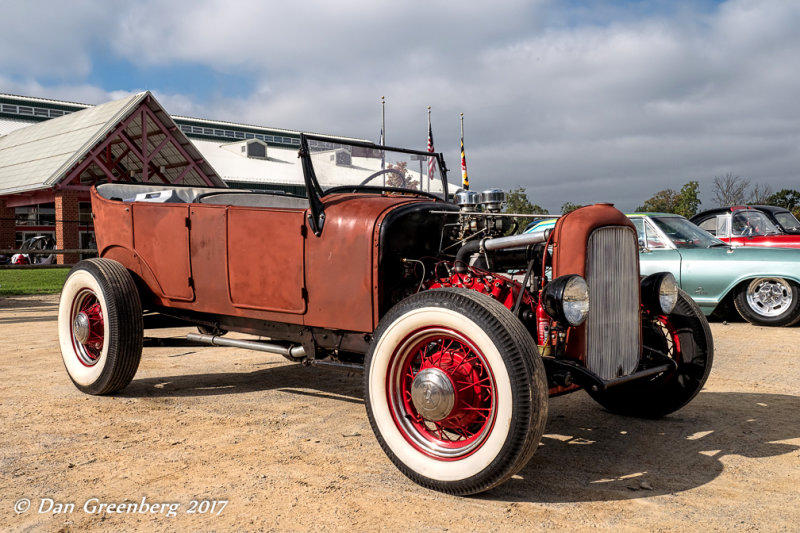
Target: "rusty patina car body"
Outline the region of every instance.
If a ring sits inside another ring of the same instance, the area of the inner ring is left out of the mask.
[[[303,135],[299,155],[308,196],[146,184],[104,183],[91,191],[100,259],[81,262],[71,271],[62,294],[58,329],[65,366],[76,387],[90,394],[108,394],[123,388],[134,377],[142,351],[142,314],[173,317],[197,325],[202,332],[187,335],[193,341],[278,353],[297,363],[334,365],[364,371],[366,410],[379,443],[402,472],[424,486],[456,494],[478,493],[502,482],[524,466],[540,441],[547,417],[548,396],[585,389],[605,408],[623,414],[658,417],[679,409],[697,394],[709,374],[714,348],[707,323],[693,302],[677,289],[670,274],[655,274],[639,280],[636,231],[630,221],[610,204],[595,204],[558,219],[554,230],[511,236],[515,218],[502,213],[503,191],[459,192],[451,202],[442,155]],[[268,337],[271,341],[224,338],[227,330]],[[422,171],[425,157],[438,176]],[[420,161],[420,172],[409,170],[409,160]]]

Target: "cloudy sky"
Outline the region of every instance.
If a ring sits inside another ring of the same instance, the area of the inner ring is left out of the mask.
[[[427,106],[431,106],[436,149],[444,152],[452,170],[451,181],[458,181],[459,113],[464,113],[467,159],[472,189],[526,187],[530,200],[556,212],[564,202],[587,203],[606,200],[631,210],[657,191],[698,179],[704,207],[713,207],[712,180],[729,172],[778,189],[800,187],[800,2],[787,0],[669,1],[464,0],[454,1],[306,0],[302,2],[216,0],[61,1],[5,0],[0,11],[0,92],[97,104],[148,88],[170,113],[379,140],[381,96],[386,96],[387,144],[421,148],[425,147]]]

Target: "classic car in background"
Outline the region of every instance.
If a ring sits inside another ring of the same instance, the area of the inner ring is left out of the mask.
[[[726,301],[731,300],[740,315],[753,324],[765,326],[790,326],[800,321],[800,251],[782,248],[734,247],[712,236],[681,216],[670,214],[643,213],[628,215],[638,230],[640,269],[642,275],[665,271],[672,272],[681,287],[699,306],[706,315],[712,314]],[[538,222],[529,230],[540,231],[555,224],[555,220]]]
[[[800,248],[800,232],[787,233],[771,219],[768,213],[751,206],[736,206],[728,208],[720,208],[702,212],[691,218],[692,222],[719,239],[733,246],[776,247],[783,247]],[[779,216],[788,225],[794,226],[797,222],[789,211],[788,215],[795,221],[788,220],[785,213],[779,210]]]
[[[721,216],[726,217],[731,214],[736,210],[744,210],[748,209],[760,211],[772,222],[781,233],[792,235],[800,235],[800,223],[790,210],[782,207],[761,205],[747,205],[749,206],[723,207],[709,210],[699,213],[689,220],[699,225],[705,229],[714,226],[712,234],[716,233],[716,217]],[[714,222],[710,222],[713,218]]]
[[[44,251],[56,249],[56,242],[52,237],[45,235],[41,235],[30,238],[23,242],[19,249],[23,252],[11,256],[10,263],[19,265],[28,264],[53,264],[55,261],[55,254],[28,253],[31,251]]]
[[[679,284],[695,301],[706,314],[710,314],[730,295],[737,311],[746,320],[754,324],[766,326],[788,326],[800,321],[800,250],[779,248],[733,247],[709,234],[681,216],[670,214],[636,214],[629,216],[636,226],[640,242],[640,271],[645,275],[652,272],[669,271],[679,280]]]
[[[457,192],[458,206],[450,202],[442,155],[301,134],[298,169],[306,183],[308,198],[222,189],[107,183],[91,189],[99,258],[83,261],[72,268],[61,295],[58,324],[63,363],[77,388],[89,394],[109,394],[124,388],[133,378],[142,355],[143,308],[209,328],[252,334],[252,341],[191,332],[192,341],[272,352],[306,365],[332,365],[364,372],[364,398],[370,424],[385,453],[406,476],[426,487],[454,494],[472,494],[496,486],[523,468],[537,448],[547,420],[548,396],[584,389],[611,413],[659,418],[686,405],[704,385],[712,365],[713,343],[706,318],[669,273],[655,273],[640,280],[636,231],[626,216],[606,203],[582,208],[561,218],[552,230],[505,237],[513,218],[502,214],[503,191]],[[441,173],[435,180],[412,170],[411,156],[431,158]],[[169,188],[158,203],[135,200]]]

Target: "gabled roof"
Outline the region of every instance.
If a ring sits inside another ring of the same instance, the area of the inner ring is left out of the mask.
[[[142,92],[129,97],[88,108],[12,131],[0,139],[0,194],[9,194],[53,187],[66,177],[70,170],[85,157],[90,150],[102,140],[144,102],[165,123],[175,123],[148,92]],[[202,156],[185,136],[175,127],[174,136],[187,153],[196,161],[202,160]],[[215,171],[203,161],[204,171],[221,183]]]
[[[68,170],[77,163],[82,156],[143,100],[147,93],[140,93],[129,97],[90,108],[61,117],[52,119],[14,131],[0,138],[0,194],[5,194],[51,187],[63,178]]]
[[[7,118],[0,118],[0,137],[6,135],[11,132],[16,130],[30,126],[32,124],[28,121],[22,120],[18,120]]]

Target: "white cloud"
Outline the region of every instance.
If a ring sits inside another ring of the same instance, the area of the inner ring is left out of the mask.
[[[171,113],[378,139],[381,94],[387,96],[388,143],[424,147],[427,105],[432,105],[436,148],[445,151],[452,167],[458,167],[458,114],[465,112],[467,157],[473,188],[525,186],[536,202],[557,210],[563,202],[613,201],[630,210],[662,187],[678,188],[690,179],[699,179],[706,199],[714,176],[730,171],[778,187],[797,187],[800,143],[800,72],[794,67],[800,52],[800,5],[793,2],[738,0],[700,9],[693,3],[650,2],[622,7],[612,2],[567,8],[558,2],[418,2],[313,1],[298,3],[178,0],[166,3],[148,0],[100,9],[87,1],[46,10],[13,1],[14,16],[33,21],[38,11],[47,11],[34,35],[27,24],[16,27],[3,18],[0,35],[0,90],[95,102],[108,98],[114,90],[135,91],[137,87],[94,88],[85,81],[93,60],[104,54],[123,58],[144,71],[196,64],[212,72],[253,79],[254,91],[243,96],[213,93],[201,99],[193,89],[182,93],[175,80],[153,80],[149,86]]]
[[[27,0],[5,0],[0,8],[0,68],[6,73],[11,72],[22,77],[38,77],[53,80],[72,79],[86,76],[92,69],[92,51],[95,46],[108,40],[113,29],[116,14],[125,4],[118,0],[107,0],[101,5],[90,0],[83,0],[46,2]]]

